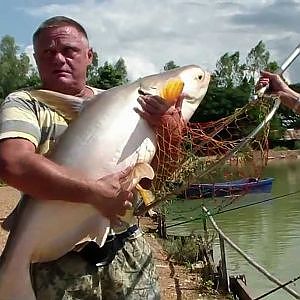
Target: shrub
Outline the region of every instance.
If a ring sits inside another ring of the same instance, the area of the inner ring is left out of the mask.
[[[295,150],[299,150],[300,148],[300,141],[295,141],[294,148]]]

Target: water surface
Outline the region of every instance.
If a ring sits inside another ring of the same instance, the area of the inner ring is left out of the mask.
[[[290,193],[299,191],[299,193],[260,204],[220,214],[215,215],[214,218],[218,225],[230,239],[271,273],[284,282],[297,277],[300,273],[300,161],[296,160],[271,161],[264,173],[265,177],[275,177],[271,194],[250,194],[236,201],[225,209],[228,209]],[[247,283],[257,297],[276,286],[268,280],[251,266],[238,254],[228,246],[226,246],[227,263],[230,274],[246,274]],[[167,224],[170,225],[194,218],[201,217],[201,202],[197,200],[175,201],[169,209]],[[167,229],[169,234],[188,234],[192,232],[202,232],[202,220],[200,220]],[[271,300],[295,299],[284,291],[279,291],[263,299]],[[221,204],[213,200],[207,200],[205,205],[209,207],[215,207]],[[290,286],[300,294],[300,279]],[[216,239],[215,248],[215,261],[219,259],[218,242]]]

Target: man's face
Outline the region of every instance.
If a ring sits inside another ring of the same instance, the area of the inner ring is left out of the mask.
[[[84,35],[75,28],[69,25],[60,25],[62,26],[44,29],[40,34],[35,44],[35,57],[40,76],[43,83],[43,88],[69,94],[76,94],[85,87],[87,66],[91,63],[93,54]]]

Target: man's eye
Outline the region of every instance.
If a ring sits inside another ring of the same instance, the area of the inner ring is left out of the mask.
[[[74,48],[70,47],[65,47],[63,51],[65,55],[71,55],[75,53],[76,52]]]

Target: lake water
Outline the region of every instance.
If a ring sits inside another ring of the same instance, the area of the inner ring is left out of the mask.
[[[283,282],[288,281],[300,275],[300,160],[282,160],[270,162],[264,173],[264,177],[275,177],[271,194],[250,194],[238,200],[226,208],[227,209],[290,193],[299,191],[299,193],[260,204],[251,206],[220,214],[216,214],[214,218],[218,225],[228,237],[258,263]],[[267,279],[251,266],[237,253],[230,247],[226,245],[226,257],[229,274],[245,274],[248,285],[257,297],[277,286]],[[167,225],[173,224],[201,216],[201,202],[197,200],[178,200],[171,205],[168,212]],[[168,228],[168,234],[182,234],[202,232],[202,219],[190,223]],[[295,299],[286,292],[280,290],[264,298],[268,300],[276,300]],[[300,280],[288,286],[300,293]],[[215,253],[215,262],[219,259],[218,242],[216,238]],[[211,206],[209,200],[204,205]],[[217,201],[213,203],[214,207],[218,205]]]

